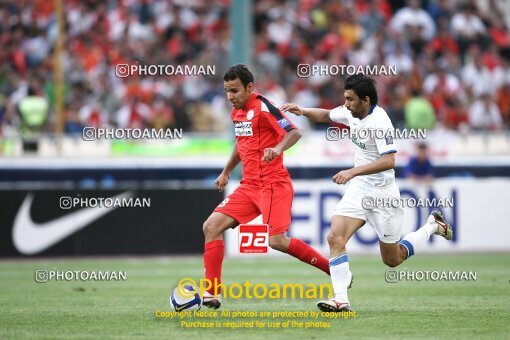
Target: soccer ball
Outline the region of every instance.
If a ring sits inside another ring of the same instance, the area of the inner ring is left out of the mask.
[[[196,310],[200,310],[202,303],[202,299],[199,293],[196,288],[192,285],[182,285],[175,288],[172,293],[170,297],[170,305],[174,308],[176,312]]]

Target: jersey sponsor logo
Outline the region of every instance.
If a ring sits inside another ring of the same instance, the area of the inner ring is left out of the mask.
[[[366,150],[366,146],[365,143],[364,143],[360,141],[355,137],[354,137],[351,139],[352,143],[353,143],[359,147],[364,150]]]
[[[289,126],[290,126],[290,124],[288,120],[284,118],[279,120],[278,119],[278,124],[281,128],[285,128]]]
[[[249,120],[253,119],[254,115],[255,115],[253,110],[249,110],[247,114],[247,119]]]
[[[235,122],[234,127],[235,125],[235,135],[238,136],[253,136],[252,123],[253,122]]]
[[[268,253],[268,231],[269,229],[267,224],[241,224],[238,229],[239,231],[238,237],[239,247],[239,251],[241,254]]]
[[[29,194],[23,202],[15,217],[12,235],[14,245],[19,252],[26,255],[32,255],[43,251],[98,219],[114,210],[116,208],[98,207],[85,208],[68,214],[44,223],[35,223],[32,219],[30,213],[33,198],[33,194]],[[133,197],[133,193],[128,191],[114,197],[114,199],[120,199]]]

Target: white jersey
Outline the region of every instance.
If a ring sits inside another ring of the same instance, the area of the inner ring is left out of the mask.
[[[375,104],[371,109],[368,115],[361,120],[353,117],[350,111],[344,106],[337,107],[330,111],[329,116],[332,121],[346,125],[350,127],[351,140],[354,145],[355,163],[356,167],[368,164],[373,162],[385,154],[398,152],[394,140],[394,128],[385,110]],[[389,169],[381,172],[368,175],[356,176],[357,179],[373,186],[385,186],[395,182],[395,173],[393,169]]]

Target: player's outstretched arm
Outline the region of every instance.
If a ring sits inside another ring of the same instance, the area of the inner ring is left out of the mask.
[[[323,122],[327,123],[331,122],[329,115],[330,110],[323,109],[319,108],[303,108],[298,105],[294,103],[286,103],[280,107],[280,111],[285,112],[285,111],[290,112],[296,115],[300,116],[302,115],[315,122]]]
[[[241,160],[237,147],[237,142],[229,159],[222,172],[217,179],[216,178],[215,184],[219,191],[222,192],[227,183],[233,169],[239,164]]]
[[[272,148],[266,148],[264,151],[264,155],[261,160],[267,163],[271,161],[280,155],[285,151],[294,145],[302,137],[301,132],[297,129],[293,129],[286,133],[286,134],[281,142]]]
[[[346,170],[341,171],[334,176],[333,177],[333,181],[338,184],[345,184],[351,179],[357,176],[363,175],[367,175],[377,173],[394,168],[395,162],[395,153],[388,153],[390,154],[385,154],[373,162],[365,165],[356,167]]]

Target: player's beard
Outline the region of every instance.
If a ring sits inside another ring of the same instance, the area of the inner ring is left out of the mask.
[[[359,118],[359,115],[354,111],[349,109],[350,112],[354,119],[355,118]]]
[[[361,107],[360,105],[359,110],[355,111],[350,109],[349,110],[352,116],[355,118],[361,119],[361,117],[362,113],[361,113],[363,109],[362,110],[362,105]]]

